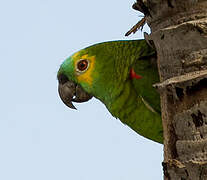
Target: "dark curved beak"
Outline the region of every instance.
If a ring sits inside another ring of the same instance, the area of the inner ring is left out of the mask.
[[[79,102],[77,103],[85,102],[91,99],[92,97],[92,96],[83,90],[81,86],[77,85],[75,82],[71,81],[63,74],[58,74],[58,80],[59,84],[58,89],[59,95],[61,99],[64,103],[67,106],[72,109],[76,109],[72,102]]]

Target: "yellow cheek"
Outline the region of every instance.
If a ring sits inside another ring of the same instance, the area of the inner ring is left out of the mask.
[[[79,58],[81,59],[87,59],[89,62],[89,67],[86,71],[81,74],[78,75],[77,78],[79,82],[84,82],[90,85],[92,84],[92,72],[94,67],[95,61],[95,56],[92,56],[84,55]]]

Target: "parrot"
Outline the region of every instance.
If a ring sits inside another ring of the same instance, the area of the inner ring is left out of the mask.
[[[69,108],[76,109],[72,102],[79,103],[85,102],[94,97],[101,101],[106,107],[113,117],[120,120],[124,124],[128,126],[140,135],[146,138],[159,143],[163,144],[163,132],[161,116],[160,100],[160,96],[156,89],[152,85],[159,82],[159,76],[156,59],[157,61],[156,51],[144,40],[117,40],[99,43],[85,48],[73,54],[62,62],[59,68],[57,75],[58,83],[58,91],[60,98]]]

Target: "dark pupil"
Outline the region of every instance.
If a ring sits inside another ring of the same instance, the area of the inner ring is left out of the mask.
[[[78,64],[78,69],[82,71],[86,69],[88,64],[87,60],[81,60]]]

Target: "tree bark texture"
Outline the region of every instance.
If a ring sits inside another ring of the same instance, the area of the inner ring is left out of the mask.
[[[163,168],[165,180],[203,180],[207,179],[207,0],[144,0],[143,2],[149,13],[147,16],[147,22],[151,29],[151,34],[147,36],[147,40],[152,40],[157,51],[158,59],[158,66],[161,82],[155,85],[161,96],[161,103],[164,134],[164,157]],[[138,5],[138,9],[143,12],[143,7]]]

